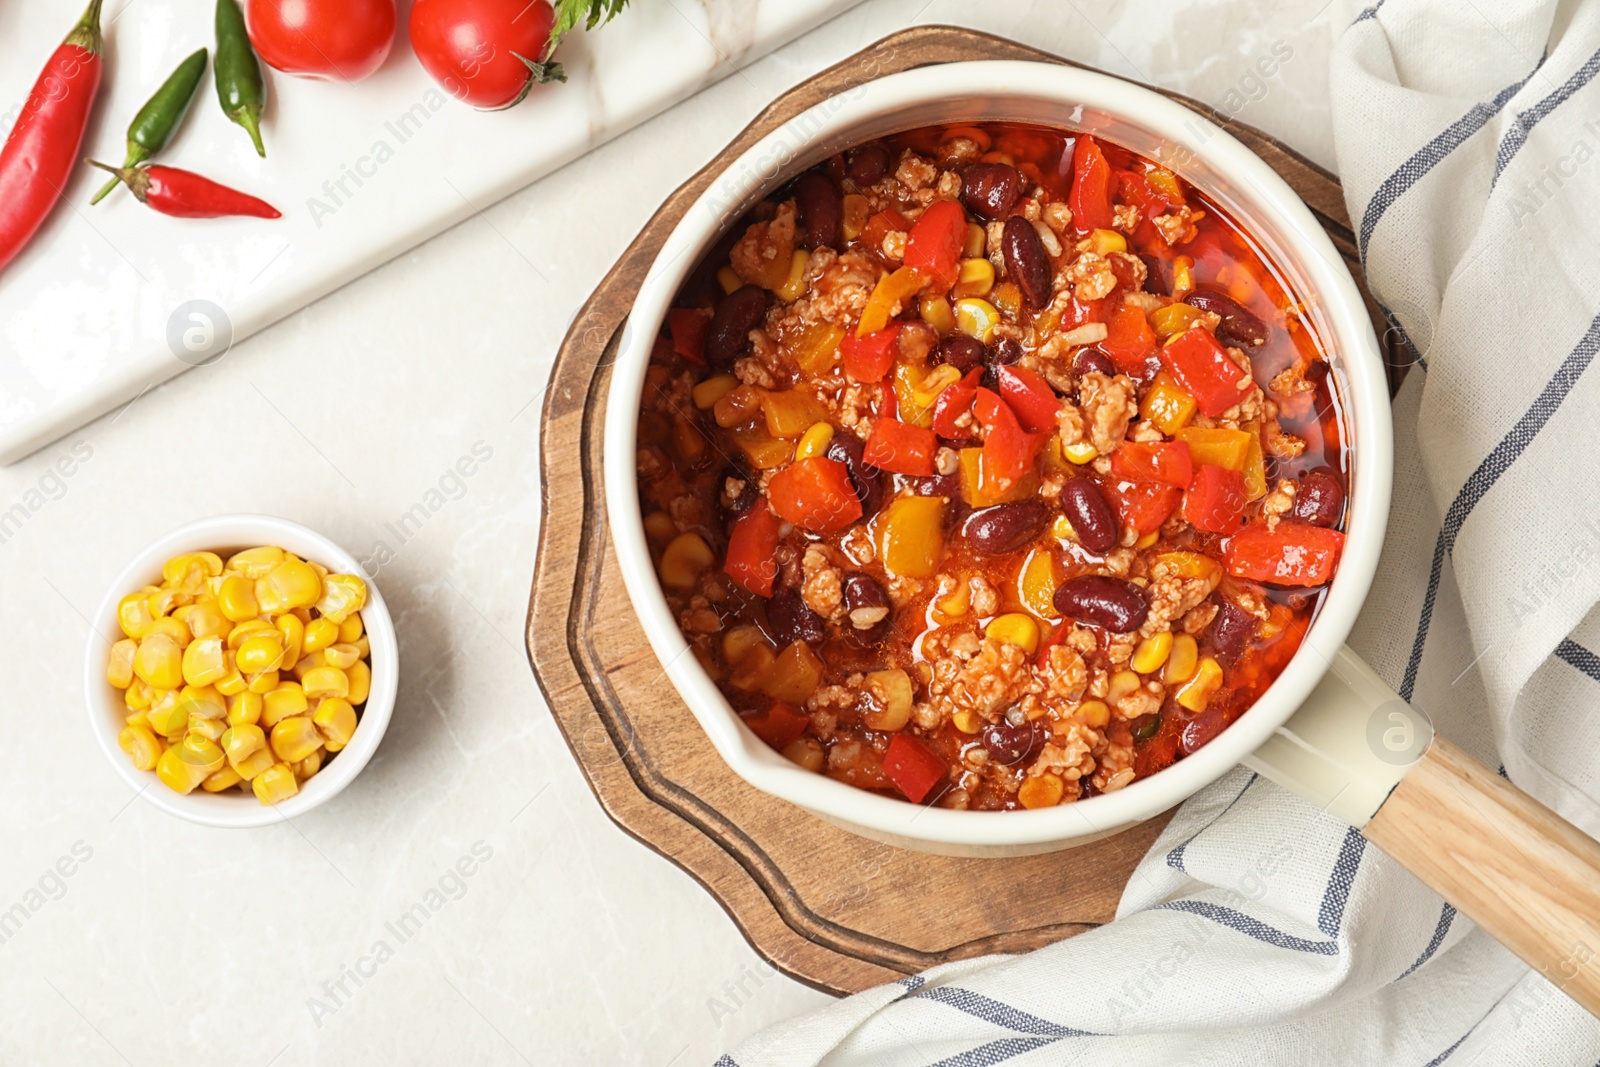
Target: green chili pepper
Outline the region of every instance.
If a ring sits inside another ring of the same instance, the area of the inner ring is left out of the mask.
[[[1161,725],[1161,714],[1156,714],[1143,717],[1141,720],[1135,720],[1131,730],[1132,736],[1138,740],[1147,740],[1155,736]]]
[[[208,53],[204,47],[184,60],[135,116],[127,131],[127,149],[124,168],[135,167],[164,149],[187,113],[205,70]],[[95,195],[90,204],[97,204],[116,188],[122,179],[114,178]]]
[[[259,155],[266,158],[260,131],[260,119],[266,96],[265,84],[260,63],[248,38],[244,17],[237,0],[218,0],[215,20],[217,50],[214,67],[217,90],[222,109],[229,118],[248,132]]]

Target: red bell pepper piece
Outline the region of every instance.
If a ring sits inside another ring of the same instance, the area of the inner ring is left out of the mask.
[[[1098,344],[1100,349],[1106,353],[1121,371],[1134,376],[1142,375],[1147,358],[1156,348],[1157,338],[1144,311],[1137,306],[1125,305],[1113,313],[1108,323],[1108,336]]]
[[[704,309],[672,308],[667,315],[667,323],[674,350],[684,359],[699,365],[705,366],[703,351],[711,317]]]
[[[1002,366],[996,369],[999,392],[1012,409],[1023,428],[1034,433],[1054,433],[1058,427],[1057,416],[1061,409],[1061,401],[1046,379],[1036,372],[1020,367]]]
[[[1111,197],[1111,169],[1097,143],[1089,135],[1079,135],[1075,142],[1073,158],[1073,181],[1069,196],[1069,206],[1074,217],[1074,225],[1081,231],[1113,228],[1113,215]]]
[[[862,516],[862,506],[843,463],[823,457],[814,457],[794,462],[770,478],[768,494],[772,508],[781,518],[820,535],[827,536],[842,532]]]
[[[1124,202],[1131,203],[1140,208],[1141,222],[1169,212],[1170,206],[1165,196],[1152,185],[1143,173],[1126,170],[1116,170],[1115,175],[1117,187]]]
[[[673,363],[674,349],[672,342],[668,337],[663,335],[656,338],[653,343],[650,358],[651,363],[666,365]]]
[[[997,483],[1008,488],[1022,478],[1032,467],[1038,452],[1048,435],[1041,433],[1028,433],[1022,427],[1012,409],[993,391],[979,387],[976,392],[974,407],[975,418],[984,429],[983,459],[985,470],[994,472]]]
[[[928,207],[909,232],[903,260],[903,264],[933,279],[935,291],[948,291],[958,279],[960,258],[967,235],[967,219],[961,206],[953,201],[937,201]]]
[[[1280,522],[1274,530],[1259,522],[1249,524],[1230,538],[1224,552],[1224,561],[1229,573],[1236,577],[1269,584],[1288,586],[1315,586],[1327,583],[1334,575],[1344,541],[1344,533],[1332,529]]]
[[[1237,404],[1249,394],[1251,380],[1230,357],[1210,331],[1201,326],[1195,326],[1163,347],[1160,354],[1161,362],[1173,375],[1184,390],[1196,398],[1201,414],[1214,418]]]
[[[944,761],[919,740],[903,732],[898,732],[891,738],[883,760],[883,773],[895,787],[914,803],[921,803],[936,786],[945,779],[948,771]]]
[[[1243,474],[1238,471],[1211,464],[1199,466],[1184,499],[1184,518],[1199,529],[1218,534],[1232,534],[1241,526],[1243,510],[1248,500]]]
[[[775,557],[780,537],[781,521],[763,501],[758,501],[733,524],[723,570],[737,583],[752,593],[765,597],[771,597],[778,569]]]
[[[897,341],[902,324],[896,320],[885,328],[864,337],[858,337],[853,330],[848,331],[840,343],[841,365],[847,375],[859,382],[879,381],[891,370],[898,351]]]
[[[960,380],[940,392],[935,404],[933,419],[933,431],[940,437],[951,440],[964,440],[976,437],[974,424],[958,425],[957,420],[972,410],[983,368],[979,367],[970,371]]]
[[[871,250],[881,249],[883,239],[892,230],[904,232],[910,228],[911,224],[901,213],[892,208],[886,208],[870,217],[864,227],[861,236],[862,247]]]
[[[1170,442],[1152,443],[1125,441],[1111,453],[1111,470],[1116,477],[1130,482],[1154,482],[1187,489],[1194,479],[1194,468],[1189,446],[1186,442]]]
[[[1122,528],[1136,530],[1141,536],[1159,528],[1176,508],[1182,496],[1182,489],[1155,482],[1133,482],[1119,481],[1102,486]]]
[[[763,711],[751,713],[741,713],[742,720],[762,741],[775,750],[781,751],[803,734],[810,721],[806,714],[786,703],[776,702]]]
[[[935,474],[934,457],[938,444],[934,431],[901,422],[894,418],[880,417],[874,421],[872,432],[864,447],[863,458],[865,463],[878,469],[908,476],[931,476]]]

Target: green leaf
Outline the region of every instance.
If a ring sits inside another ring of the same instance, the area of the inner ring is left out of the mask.
[[[586,30],[593,30],[609,21],[622,11],[629,0],[555,0],[555,20],[546,57],[551,56],[564,35],[583,23]]]

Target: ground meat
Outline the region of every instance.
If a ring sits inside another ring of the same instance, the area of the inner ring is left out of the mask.
[[[1073,286],[1073,293],[1079,301],[1087,302],[1107,297],[1117,284],[1117,278],[1107,258],[1093,251],[1083,251],[1061,271],[1057,281]]]
[[[802,599],[811,610],[829,621],[838,622],[843,619],[844,612],[842,595],[843,583],[842,573],[834,564],[828,549],[820,543],[813,543],[807,547],[802,563],[803,571]]]
[[[1151,580],[1147,591],[1150,607],[1146,622],[1138,633],[1147,637],[1168,630],[1173,621],[1180,618],[1207,598],[1215,586],[1208,579],[1184,577],[1177,574],[1173,565],[1159,561],[1152,569]]]
[[[730,266],[744,281],[753,281],[772,276],[777,269],[776,263],[787,264],[792,257],[795,247],[796,206],[792,200],[778,206],[775,216],[770,221],[754,223],[730,251]]]
[[[1180,622],[1182,631],[1192,636],[1202,633],[1211,623],[1220,610],[1219,604],[1211,602],[1205,602],[1185,614]]]
[[[734,374],[742,383],[765,389],[775,389],[778,382],[772,372],[758,355],[752,355],[737,360],[734,365]]]
[[[1270,455],[1282,459],[1296,458],[1304,453],[1307,443],[1300,437],[1283,431],[1277,422],[1273,421],[1265,426],[1265,448]]]
[[[1062,703],[1069,705],[1077,704],[1087,685],[1087,668],[1081,655],[1074,649],[1059,644],[1051,647],[1038,673],[1044,684],[1046,702],[1056,706]]]
[[[1137,206],[1118,204],[1113,209],[1113,228],[1122,232],[1130,234],[1138,227],[1141,217],[1141,212]]]
[[[896,180],[907,189],[914,192],[928,187],[934,183],[939,173],[937,167],[927,160],[908,149],[902,156],[894,175]]]
[[[1063,202],[1055,201],[1045,205],[1041,212],[1042,221],[1058,234],[1064,233],[1071,225],[1073,216],[1069,206]]]
[[[1290,511],[1293,506],[1297,484],[1291,480],[1284,479],[1279,481],[1277,485],[1263,500],[1261,506],[1261,516],[1270,529],[1275,529],[1282,517]]]
[[[1197,224],[1204,216],[1206,212],[1196,212],[1181,204],[1168,214],[1152,217],[1151,222],[1169,246],[1176,246],[1193,240],[1198,234]]]
[[[996,614],[1000,606],[999,595],[991,584],[981,576],[973,576],[969,582],[970,608],[978,617],[988,617]]]
[[[1098,372],[1091,372],[1082,376],[1080,383],[1080,401],[1084,418],[1087,422],[1090,441],[1101,454],[1109,453],[1124,440],[1129,424],[1137,413],[1137,390],[1134,382],[1125,375],[1107,376]]]
[[[1027,773],[1030,777],[1053,773],[1069,781],[1074,781],[1087,776],[1095,770],[1095,760],[1091,754],[1096,746],[1102,743],[1102,737],[1095,731],[1075,720],[1060,724],[1059,730],[1044,747]]]
[[[706,597],[702,595],[695,595],[690,599],[688,607],[681,613],[679,619],[681,628],[689,633],[718,633],[722,628],[722,621],[720,616],[710,605]]]
[[[928,685],[929,700],[939,712],[942,720],[959,711],[970,712],[987,721],[997,721],[1006,708],[1028,696],[1037,696],[1044,687],[1031,673],[1026,652],[1018,646],[979,637],[970,630],[949,631],[939,630],[924,641],[924,655],[932,665],[933,676]]]

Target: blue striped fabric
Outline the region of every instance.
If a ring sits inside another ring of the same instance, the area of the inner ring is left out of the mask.
[[[1495,168],[1491,181],[1491,189],[1497,185],[1503,171],[1526,143],[1530,131],[1576,93],[1591,82],[1600,70],[1600,51],[1596,51],[1563,85],[1528,109],[1519,113],[1497,148]]]
[[[1432,958],[1442,944],[1452,925],[1457,912],[1453,905],[1448,903],[1443,904],[1439,921],[1429,942],[1417,959],[1395,980],[1398,981],[1410,975]]]
[[[929,1067],[992,1067],[1024,1053],[1053,1044],[1059,1038],[1011,1038],[994,1041],[929,1065]]]
[[[1595,681],[1600,681],[1600,657],[1588,649],[1567,638],[1558,645],[1555,654],[1558,658]]]
[[[1093,1036],[1103,1036],[1061,1025],[1020,1010],[969,990],[952,986],[937,986],[915,994],[919,999],[944,1004],[979,1019],[1018,1033],[1055,1038]]]
[[[1169,851],[1166,862],[1171,867],[1187,874],[1182,863],[1185,849],[1212,825],[1226,815],[1260,777],[1253,772],[1239,792],[1217,815],[1179,844]]]
[[[1252,938],[1284,949],[1320,955],[1338,955],[1339,947],[1336,941],[1314,941],[1286,933],[1236,909],[1203,901],[1189,900],[1176,900],[1155,906],[1152,910],[1177,911],[1196,915],[1211,920]]]

